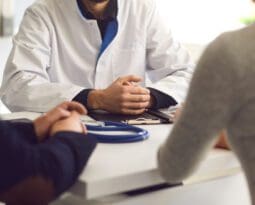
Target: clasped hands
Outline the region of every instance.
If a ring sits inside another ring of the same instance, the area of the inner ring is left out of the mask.
[[[87,133],[86,127],[80,122],[80,115],[87,114],[87,111],[84,106],[79,103],[75,102],[65,102],[43,115],[38,118],[33,122],[36,135],[39,142],[44,140],[46,138],[54,135],[58,132],[65,131],[69,131],[81,133]]]
[[[87,103],[89,108],[94,109],[100,109],[108,111],[112,113],[117,113],[124,114],[135,115],[143,113],[146,109],[150,108],[154,102],[153,98],[150,94],[150,90],[142,87],[138,83],[142,80],[140,77],[133,75],[121,77],[114,81],[108,88],[101,90],[94,90],[89,93]]]

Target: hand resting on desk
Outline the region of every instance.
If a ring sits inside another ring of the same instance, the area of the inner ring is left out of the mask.
[[[116,113],[133,115],[137,115],[142,113],[151,106],[152,100],[149,90],[138,85],[138,83],[142,80],[139,76],[130,75],[128,76],[121,77],[114,81],[108,88],[101,90],[94,90],[89,92],[88,99],[88,107],[94,109],[105,110],[112,113]]]
[[[50,133],[51,137],[53,133],[54,134],[59,131],[66,131],[85,132],[85,128],[81,126],[79,119],[79,115],[82,114],[86,114],[87,110],[80,104],[76,102],[64,102],[45,114],[41,116],[34,121],[34,128],[39,141],[43,141]]]

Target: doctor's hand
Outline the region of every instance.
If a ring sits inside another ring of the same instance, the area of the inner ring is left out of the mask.
[[[60,120],[70,117],[72,111],[75,111],[80,114],[85,114],[88,112],[87,111],[84,107],[84,106],[79,103],[75,102],[64,102],[45,114],[36,119],[33,124],[34,124],[34,127],[36,135],[38,139],[38,141],[42,141],[43,140],[49,135],[51,128],[53,125],[55,123]]]
[[[89,93],[88,98],[88,106],[93,109],[102,109],[113,113],[117,113],[135,115],[143,113],[149,106],[151,101],[150,92],[149,90],[138,85],[138,84],[142,79],[139,77],[132,75],[129,76],[121,77],[115,81],[107,88],[103,90],[94,90]]]

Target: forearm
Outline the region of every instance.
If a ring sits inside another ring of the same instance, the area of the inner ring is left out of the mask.
[[[58,83],[54,83],[50,81],[46,68],[39,67],[39,65],[34,65],[34,68],[29,65],[24,66],[29,68],[26,70],[21,70],[23,69],[20,64],[12,63],[12,61],[16,61],[16,57],[14,56],[9,58],[9,60],[6,66],[5,73],[4,71],[3,81],[1,89],[2,93],[2,100],[12,112],[23,111],[25,110],[37,112],[46,112],[54,107],[64,101],[71,101],[74,96],[84,88],[73,84],[67,84],[59,82]],[[27,56],[23,58],[25,62],[30,62],[31,56]]]
[[[74,183],[86,164],[88,160],[96,145],[96,139],[87,135],[82,134],[73,132],[59,132],[48,141],[38,146],[37,151],[39,159],[34,158],[35,167],[37,167],[37,171],[43,176],[52,180],[54,185],[55,191],[56,196],[57,196],[68,188]]]
[[[162,175],[168,182],[175,183],[181,182],[184,179],[191,175],[197,168],[199,164],[205,157],[210,148],[212,147],[215,142],[215,137],[213,135],[209,135],[209,137],[202,127],[199,127],[187,124],[187,121],[179,121],[173,129],[170,136],[167,140],[161,147],[158,153],[158,158],[159,168]]]
[[[23,140],[27,142],[28,143],[34,144],[38,143],[37,137],[35,131],[33,123],[28,120],[26,121],[28,122],[22,122],[18,120],[10,120],[6,121],[1,121],[2,126],[6,127],[4,129],[8,130],[8,133],[5,133],[9,136],[2,136],[4,137],[8,137],[12,135],[12,132],[20,134],[19,135],[20,140]]]
[[[0,138],[2,147],[0,151],[4,153],[0,157],[1,163],[6,165],[2,169],[0,178],[1,182],[0,189],[0,193],[9,190],[16,185],[31,177],[39,177],[53,184],[54,192],[54,197],[57,196],[71,186],[75,181],[87,162],[96,145],[96,141],[94,138],[77,133],[71,132],[64,132],[58,133],[50,139],[42,143],[36,145],[32,145],[20,140],[18,132],[13,133],[6,130],[9,134],[8,138]],[[1,130],[4,135],[5,131]]]
[[[222,128],[225,126],[228,115],[224,113],[229,103],[220,104],[216,102],[219,98],[212,99],[217,95],[218,90],[210,90],[210,88],[202,87],[197,88],[191,85],[191,89],[188,97],[180,117],[174,126],[170,136],[162,146],[159,151],[158,160],[161,173],[168,182],[179,182],[190,175],[198,166],[209,150],[215,143],[217,135]]]
[[[202,57],[198,65],[193,77],[183,111],[180,117],[177,121],[169,137],[165,143],[161,148],[159,152],[159,167],[162,174],[168,181],[173,182],[179,181],[190,175],[196,168],[205,155],[214,144],[218,133],[226,127],[231,117],[232,107],[236,100],[233,93],[235,89],[229,89],[229,85],[234,86],[234,74],[229,72],[225,67],[226,65],[226,58],[219,52],[217,47],[210,47]]]
[[[5,82],[5,87],[7,88],[2,87],[4,94],[2,99],[9,109],[14,112],[28,110],[36,112],[46,112],[61,103],[65,101],[71,101],[76,94],[80,92],[84,88],[74,85],[59,83],[44,82],[44,80],[40,81],[40,77],[34,74],[28,78],[26,76],[22,76],[18,79],[13,78],[10,82]]]

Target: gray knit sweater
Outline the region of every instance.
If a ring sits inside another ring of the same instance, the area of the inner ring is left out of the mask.
[[[239,159],[242,165],[248,181],[253,203],[255,205],[255,106],[255,24],[240,30],[226,33],[220,36],[208,46],[197,65],[190,87],[185,106],[182,115],[176,123],[169,137],[159,151],[158,160],[160,172],[165,179],[170,182],[179,182],[190,175],[198,166],[199,162],[203,159],[215,142],[217,134],[223,129],[227,129],[228,140]]]

